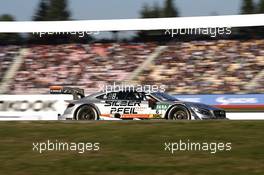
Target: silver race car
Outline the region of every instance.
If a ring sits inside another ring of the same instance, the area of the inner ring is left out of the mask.
[[[199,103],[188,102],[180,101],[174,97],[163,92],[155,92],[133,91],[128,90],[104,92],[100,92],[87,96],[84,95],[84,89],[57,86],[53,86],[49,89],[51,94],[73,94],[73,101],[66,101],[69,103],[63,115],[58,114],[60,120],[117,120],[132,119],[136,120],[145,119],[156,119],[179,120],[193,120],[216,119],[226,119],[226,114],[224,110],[207,105]]]

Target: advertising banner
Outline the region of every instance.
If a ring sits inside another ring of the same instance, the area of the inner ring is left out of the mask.
[[[0,120],[57,120],[58,118],[58,114],[62,114],[66,107],[67,103],[65,100],[72,100],[73,97],[70,95],[0,95]]]
[[[264,94],[243,94],[231,95],[227,94],[224,94],[220,95],[173,95],[180,100],[184,101],[188,101],[195,102],[204,103],[210,105],[264,105]]]

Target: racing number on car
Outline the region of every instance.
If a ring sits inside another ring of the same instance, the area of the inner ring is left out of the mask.
[[[113,93],[112,96],[112,100],[115,100],[116,98],[116,93]]]

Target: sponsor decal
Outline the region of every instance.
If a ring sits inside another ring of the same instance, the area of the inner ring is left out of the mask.
[[[224,105],[233,104],[253,104],[258,103],[258,100],[255,98],[230,98],[222,97],[218,97],[216,100],[216,102],[218,102]]]
[[[111,107],[110,112],[110,114],[116,113],[129,114],[137,114],[136,109],[135,111],[136,107],[140,107],[141,101],[136,101],[120,100],[107,100],[106,102],[105,100],[105,105],[103,106],[107,107]]]
[[[120,100],[109,100],[105,101],[106,105],[105,103],[106,108],[108,106],[140,106],[141,101],[134,101],[122,100],[118,101]]]
[[[168,109],[169,105],[167,104],[158,104],[156,108],[158,110],[164,110]]]
[[[63,113],[67,106],[67,104],[66,100],[72,100],[72,95],[0,95],[0,120],[57,120],[58,118],[58,114],[63,114]]]
[[[210,105],[254,105],[263,105],[264,103],[264,94],[220,94],[212,94],[210,95],[175,95],[176,98],[182,101],[198,102]]]
[[[160,114],[152,114],[150,118],[161,118],[163,116]]]
[[[0,111],[10,111],[21,112],[32,111],[36,112],[41,111],[56,111],[56,110],[55,106],[54,106],[57,101],[44,101],[40,100],[32,101],[25,100],[21,101],[2,101],[1,99],[0,104]]]

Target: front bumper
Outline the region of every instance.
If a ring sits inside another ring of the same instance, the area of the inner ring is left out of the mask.
[[[209,110],[209,111],[208,115],[202,114],[193,110],[191,110],[191,114],[193,119],[200,120],[211,120],[216,119],[223,120],[227,119],[226,116],[226,112],[223,110]]]

